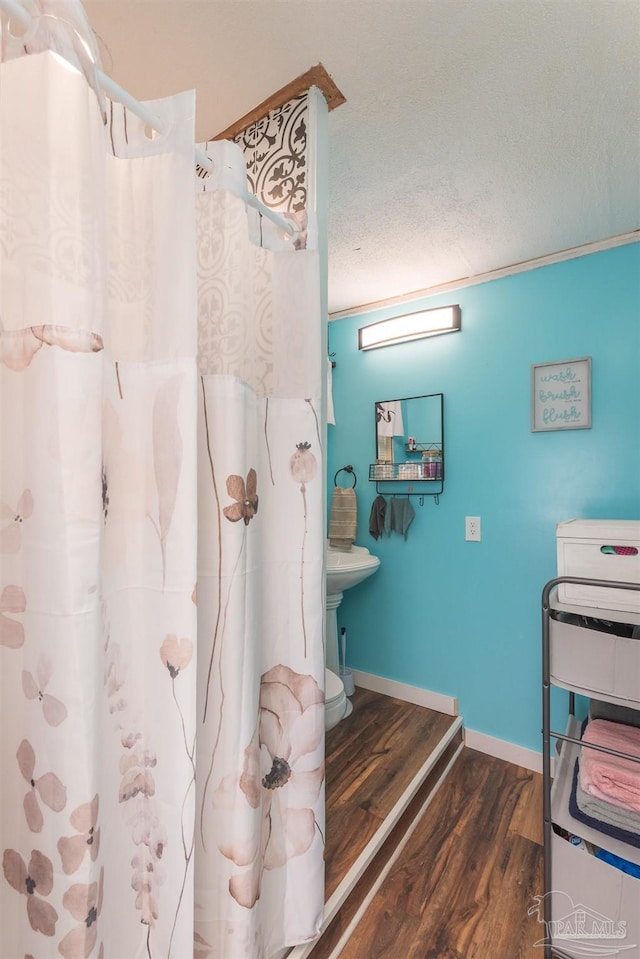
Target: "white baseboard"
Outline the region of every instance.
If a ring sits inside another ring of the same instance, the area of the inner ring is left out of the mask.
[[[458,700],[452,697],[357,670],[352,670],[354,685],[418,705],[426,707],[448,715],[458,716]],[[465,743],[468,747],[538,773],[542,773],[542,753],[466,728],[464,730]]]
[[[378,676],[352,669],[353,680],[357,686],[417,705],[423,706],[448,715],[458,716],[458,702],[456,698]]]
[[[465,727],[464,732],[465,745],[470,748],[523,767],[538,773],[542,773],[542,753],[534,750],[505,741]]]

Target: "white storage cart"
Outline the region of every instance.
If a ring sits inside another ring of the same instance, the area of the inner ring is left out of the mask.
[[[586,955],[615,956],[640,959],[640,879],[590,854],[589,847],[597,847],[640,867],[640,849],[585,824],[571,815],[569,800],[573,786],[576,764],[581,748],[581,725],[575,715],[575,694],[582,695],[592,700],[640,711],[640,639],[616,634],[616,624],[623,624],[618,632],[629,634],[634,626],[640,626],[640,613],[619,609],[561,604],[557,598],[560,588],[564,595],[592,595],[599,589],[617,597],[629,595],[631,607],[640,599],[640,584],[560,575],[546,584],[542,593],[543,683],[544,920],[546,933],[544,959],[582,959]],[[565,731],[551,730],[551,688],[557,686],[569,691],[569,715]],[[551,780],[551,741],[561,745]],[[639,762],[635,757],[600,747],[590,747]],[[563,831],[578,839],[567,841],[558,831]]]

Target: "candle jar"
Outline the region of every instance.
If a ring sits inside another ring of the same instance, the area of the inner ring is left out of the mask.
[[[433,450],[424,451],[422,455],[422,475],[424,479],[435,480],[442,479],[442,454],[440,450],[432,449]]]

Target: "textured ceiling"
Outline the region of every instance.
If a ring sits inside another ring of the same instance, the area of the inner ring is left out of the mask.
[[[200,0],[84,0],[88,16],[100,37],[105,71],[139,99],[150,99],[188,88],[197,89],[197,138],[213,136],[307,69],[321,61],[348,100],[329,116],[330,193],[329,204],[329,307],[332,312],[407,293],[640,229],[640,0]]]

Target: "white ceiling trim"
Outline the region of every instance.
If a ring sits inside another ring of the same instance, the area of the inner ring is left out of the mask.
[[[596,241],[494,270],[416,291],[401,296],[379,300],[328,314],[329,321],[376,312],[382,309],[412,302],[441,293],[462,289],[546,266],[640,241],[640,229],[598,241]]]

